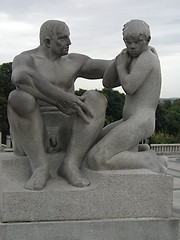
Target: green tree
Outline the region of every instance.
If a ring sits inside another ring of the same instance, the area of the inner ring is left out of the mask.
[[[77,90],[76,89],[75,94],[78,96],[80,96],[87,90],[81,89]]]
[[[176,134],[180,133],[180,99],[179,99],[177,100],[176,100],[172,103],[170,108],[168,108],[166,116],[167,132],[168,133],[174,135],[178,135]]]
[[[151,143],[154,144],[167,144],[178,143],[179,141],[179,137],[177,136],[171,135],[166,133],[160,132],[156,133],[154,133],[151,138]]]
[[[110,123],[121,119],[122,117],[123,108],[125,99],[125,95],[123,93],[119,93],[119,91],[104,88],[101,92],[107,99],[108,103],[106,112],[106,116],[105,123],[106,125]]]
[[[163,104],[161,103],[159,103],[156,110],[156,132],[166,132],[166,119],[165,121],[166,110]]]
[[[10,134],[9,133],[9,126],[7,116],[7,100],[10,92],[15,88],[11,83],[11,76],[12,72],[11,67],[12,67],[12,63],[11,62],[9,63],[5,63],[1,65],[0,66],[0,130],[2,133],[2,140],[4,144],[5,142],[6,135]]]
[[[156,114],[156,131],[152,138],[152,141],[154,141],[154,143],[179,143],[180,141],[180,99],[178,99],[173,101],[167,100],[164,101],[159,103]]]

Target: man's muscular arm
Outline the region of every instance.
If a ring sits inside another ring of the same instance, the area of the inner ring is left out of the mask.
[[[107,68],[103,77],[103,86],[107,88],[112,88],[120,86],[120,80],[119,82],[116,66],[115,61],[113,61],[111,65]]]
[[[120,86],[120,82],[118,80],[117,69],[116,71],[115,61],[113,60],[109,60],[93,59],[84,55],[79,55],[84,62],[84,63],[81,69],[80,68],[79,76],[82,77],[90,79],[98,79],[103,78],[103,83],[104,87],[111,88],[115,87]]]
[[[112,62],[114,60],[109,60],[93,59],[85,55],[77,54],[76,53],[77,60],[78,58],[81,63],[81,67],[78,73],[78,77],[82,77],[88,79],[99,79],[103,78],[104,73],[109,66]]]
[[[76,113],[88,123],[89,121],[86,115],[92,116],[91,112],[83,102],[84,100],[83,98],[75,96],[75,95],[65,92],[59,88],[50,83],[47,79],[39,73],[36,69],[33,58],[30,56],[21,54],[15,58],[12,67],[12,83],[18,88],[27,92],[36,98],[56,106],[59,110],[68,115]]]

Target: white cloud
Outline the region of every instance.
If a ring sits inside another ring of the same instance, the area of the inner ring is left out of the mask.
[[[1,0],[0,17],[0,42],[1,40],[0,51],[1,55],[0,64],[6,62],[12,61],[14,56],[25,50],[37,47],[39,43],[39,29],[42,23],[49,19],[57,19],[65,21],[69,25],[71,33],[72,45],[69,51],[83,53],[95,58],[101,58],[110,59],[115,57],[121,50],[124,46],[122,39],[121,31],[123,24],[132,19],[142,19],[150,25],[152,36],[151,45],[155,47],[158,51],[162,66],[163,78],[163,82],[162,93],[163,97],[179,97],[180,69],[178,65],[180,61],[180,19],[179,15],[180,9],[180,4],[179,0],[161,0],[157,1],[131,0],[93,0],[89,1],[79,0],[51,0],[50,2],[46,0],[33,0],[29,1],[11,0]],[[82,88],[102,88],[101,81],[94,81],[78,80],[76,85]]]
[[[3,57],[0,61],[1,63],[5,62],[9,62],[13,60],[14,56],[18,54],[23,51],[33,47],[36,37],[37,39],[37,43],[35,44],[38,44],[38,37],[37,33],[34,28],[34,26],[28,23],[21,21],[12,20],[7,14],[2,14],[0,13],[1,22],[0,23],[0,33],[1,31],[0,40],[1,44],[0,46],[0,50],[1,54]]]
[[[178,97],[180,98],[180,73],[179,69],[180,57],[180,52],[179,54],[172,56],[166,56],[161,58],[162,77],[163,79],[162,85],[163,85],[161,93],[162,97]]]

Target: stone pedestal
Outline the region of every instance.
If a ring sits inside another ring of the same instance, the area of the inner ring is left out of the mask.
[[[115,240],[119,239],[124,240],[158,240],[178,240],[179,224],[178,220],[172,217],[173,183],[172,177],[160,174],[157,174],[145,169],[137,170],[124,170],[95,172],[88,169],[83,169],[84,173],[89,179],[91,183],[90,187],[80,188],[76,188],[70,185],[63,179],[56,174],[57,168],[61,163],[64,154],[54,154],[48,155],[51,167],[51,178],[43,191],[29,191],[24,189],[24,185],[31,174],[30,166],[26,157],[22,157],[14,156],[13,153],[2,153],[0,156],[0,181],[1,185],[0,198],[1,207],[0,240],[38,240],[77,240]]]
[[[129,219],[118,219],[96,220],[88,220],[84,221],[82,220],[74,221],[44,222],[22,223],[14,223],[0,224],[0,239],[3,240],[179,240],[178,233],[178,220],[172,218],[168,219],[162,218],[131,218]]]

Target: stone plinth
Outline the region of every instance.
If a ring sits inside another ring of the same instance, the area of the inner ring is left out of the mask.
[[[1,167],[2,171],[1,175],[2,193],[1,214],[2,222],[16,222],[39,221],[54,221],[104,219],[133,218],[142,218],[146,217],[155,218],[166,218],[171,216],[173,194],[172,196],[173,182],[172,177],[154,173],[148,170],[128,170],[106,171],[97,172],[86,169],[83,170],[85,175],[90,179],[91,186],[83,188],[77,188],[70,185],[63,179],[58,176],[54,172],[45,189],[41,191],[29,191],[24,188],[24,184],[30,175],[29,163],[25,157],[19,158],[15,157],[10,159],[1,160]],[[59,158],[58,154],[54,155],[57,162]]]
[[[179,236],[178,229],[179,221],[172,218],[168,219],[164,219],[160,218],[156,219],[152,218],[152,219],[143,218],[141,219],[120,219],[77,221],[53,222],[18,223],[14,223],[0,224],[0,240],[119,240],[117,239],[124,240],[179,240]]]
[[[91,186],[84,188],[76,188],[68,184],[65,180],[58,176],[56,172],[62,161],[64,154],[56,154],[48,155],[51,169],[51,178],[43,191],[29,191],[24,188],[24,184],[31,175],[30,165],[26,157],[22,157],[14,156],[13,153],[0,154],[0,182],[1,186],[0,197],[1,208],[0,235],[0,240],[104,240],[115,240],[119,239],[124,240],[179,240],[179,220],[172,217],[172,194],[173,184],[172,177],[154,173],[148,170],[143,169],[139,170],[108,171],[96,172],[86,169],[83,170],[84,174],[88,177],[91,182]]]

